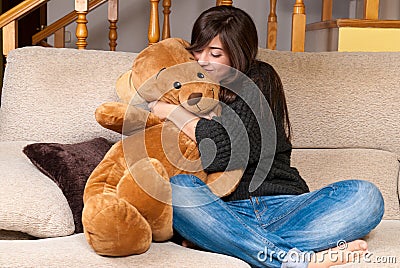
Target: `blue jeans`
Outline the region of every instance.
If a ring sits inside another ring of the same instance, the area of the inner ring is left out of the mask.
[[[299,195],[288,195],[252,197],[247,200],[242,200],[226,202],[216,197],[202,181],[193,175],[178,175],[171,178],[173,198],[173,227],[184,238],[207,250],[232,256],[242,259],[254,267],[307,267],[308,261],[301,260],[293,263],[292,252],[308,254],[337,246],[338,241],[351,241],[361,238],[370,232],[381,221],[384,211],[384,204],[382,196],[378,189],[370,182],[358,180],[349,180],[337,182],[316,191]]]

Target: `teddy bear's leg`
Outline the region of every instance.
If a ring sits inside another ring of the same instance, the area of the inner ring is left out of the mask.
[[[91,197],[86,201],[82,219],[84,227],[85,236],[88,242],[98,255],[115,256],[124,256],[144,253],[150,247],[152,239],[151,228],[144,217],[138,212],[136,208],[124,200],[120,199],[113,193],[106,193],[104,194],[98,194]]]
[[[114,144],[101,162],[92,173],[86,185],[84,193],[84,206],[82,214],[82,221],[86,238],[88,242],[97,253],[101,255],[114,256],[124,256],[134,254],[139,254],[145,252],[150,246],[152,238],[151,228],[145,219],[136,208],[124,200],[118,198],[116,188],[123,178],[127,168],[123,153],[122,140]]]
[[[152,158],[144,158],[130,166],[129,170],[126,170],[123,178],[117,188],[117,193],[118,197],[125,200],[129,203],[136,207],[138,211],[142,214],[149,224],[152,230],[153,240],[158,241],[165,241],[172,237],[173,233],[172,222],[172,190],[169,181],[169,177],[161,162]]]

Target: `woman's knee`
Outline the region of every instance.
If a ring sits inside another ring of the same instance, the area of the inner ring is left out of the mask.
[[[355,185],[354,189],[355,193],[354,194],[354,198],[361,200],[366,204],[368,204],[368,206],[373,206],[369,208],[372,208],[384,211],[383,210],[384,204],[384,202],[382,194],[376,185],[371,182],[364,180],[352,180],[352,181]]]
[[[360,183],[359,194],[372,212],[379,217],[382,217],[384,213],[384,200],[382,194],[376,185],[368,181],[362,180],[358,182]]]
[[[342,181],[334,184],[337,188],[338,194],[343,195],[343,199],[346,200],[350,208],[352,204],[357,204],[358,208],[352,213],[357,213],[357,210],[360,216],[363,215],[371,220],[376,219],[376,221],[380,221],[383,215],[384,211],[384,200],[382,194],[375,184],[365,180],[348,180],[346,181]]]

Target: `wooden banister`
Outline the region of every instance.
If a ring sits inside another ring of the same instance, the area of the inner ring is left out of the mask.
[[[109,44],[111,52],[116,50],[117,42],[116,43],[117,37],[117,32],[118,12],[118,0],[108,0],[108,19],[110,24],[109,29]]]
[[[228,0],[216,0],[216,4],[217,6],[224,5],[232,6],[233,2],[234,1]]]
[[[332,12],[333,4],[333,0],[323,0],[322,8],[321,21],[328,21],[332,19]]]
[[[276,4],[277,0],[270,0],[270,12],[268,16],[267,33],[267,48],[270,49],[274,50],[276,49],[277,37],[277,21],[276,8]]]
[[[3,40],[3,55],[7,56],[9,51],[13,50],[13,49],[17,48],[18,44],[18,20],[20,19],[32,11],[35,10],[50,0],[25,0],[25,1],[12,8],[0,16],[0,28],[2,28]]]
[[[0,28],[2,28],[12,22],[21,18],[26,15],[30,12],[44,4],[50,0],[26,0],[21,3],[7,11],[0,16]]]
[[[364,0],[364,19],[377,20],[378,20],[379,12],[379,0]]]
[[[159,18],[158,9],[159,0],[150,0],[150,17],[148,31],[148,44],[150,45],[158,42],[160,38]]]
[[[295,52],[304,52],[305,40],[305,39],[306,18],[304,1],[302,0],[296,0],[296,2],[294,5],[292,19],[292,43],[291,50]]]
[[[162,39],[166,39],[170,37],[170,22],[169,17],[171,12],[170,10],[171,4],[171,0],[163,0],[163,12],[164,16],[163,25],[162,35]]]
[[[43,40],[54,34],[59,30],[74,22],[75,22],[78,17],[76,11],[72,11],[66,15],[62,18],[56,21],[41,31],[32,36],[32,44],[37,44],[41,42]],[[95,9],[108,1],[106,0],[91,0],[90,2],[89,0],[89,5],[88,10],[89,12]]]

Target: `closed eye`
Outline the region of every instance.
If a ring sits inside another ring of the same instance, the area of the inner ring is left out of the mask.
[[[161,72],[166,69],[165,66],[163,69],[162,67],[158,73],[157,72],[156,79],[157,79]]]

